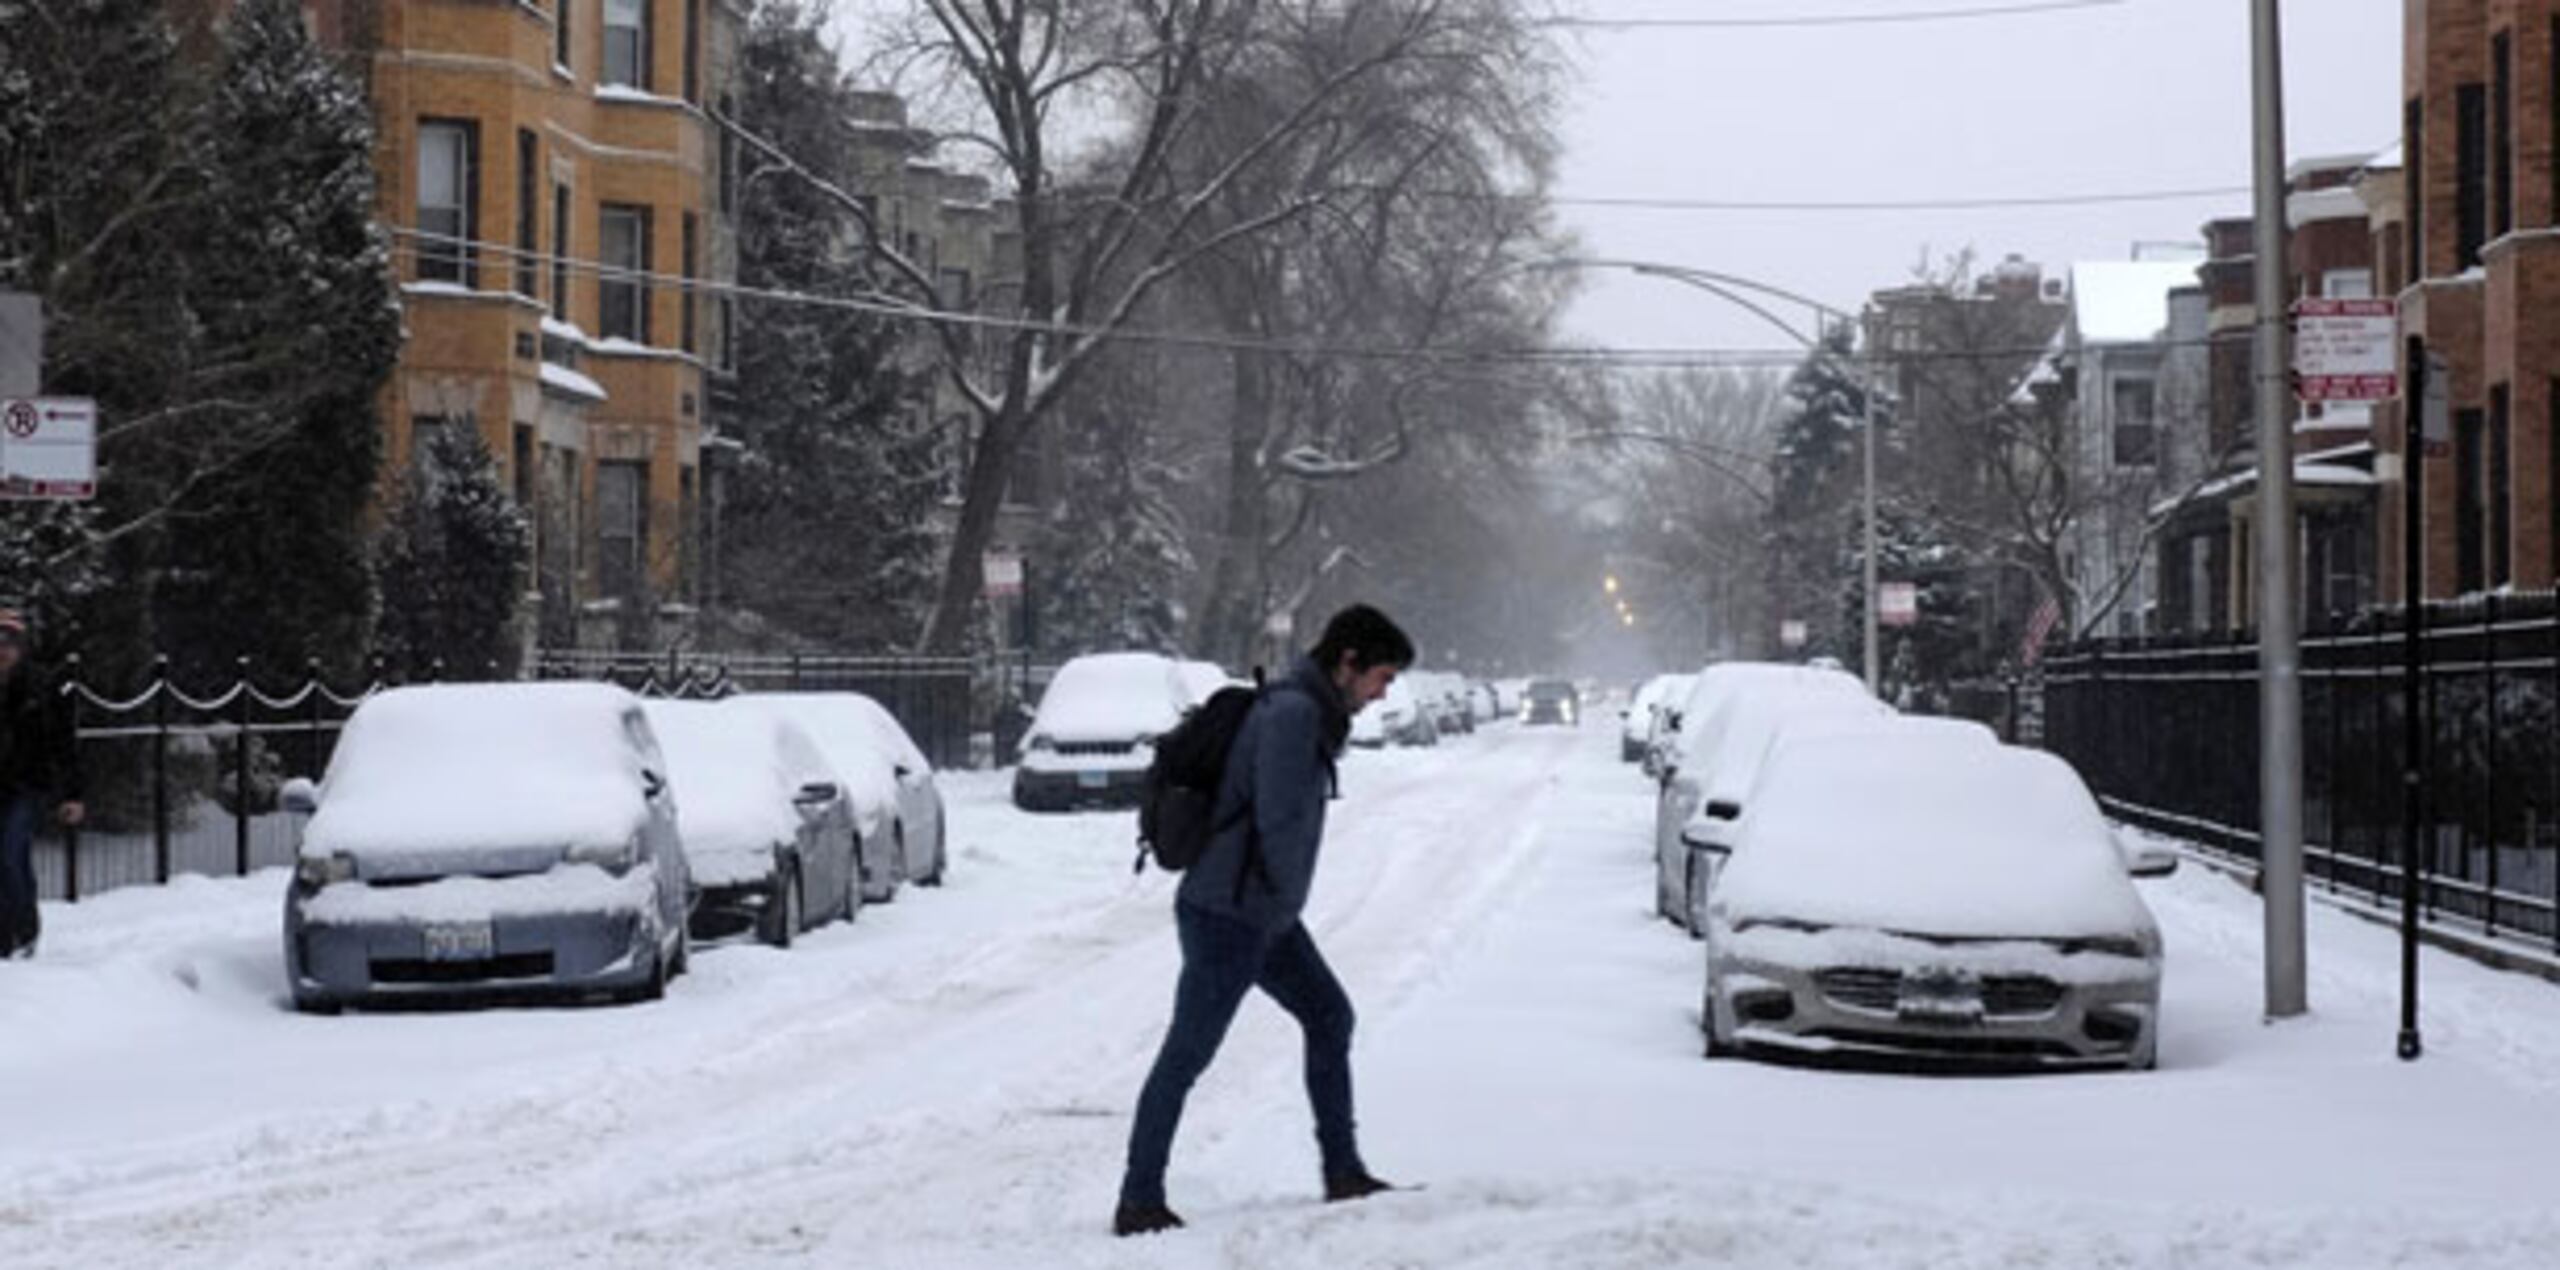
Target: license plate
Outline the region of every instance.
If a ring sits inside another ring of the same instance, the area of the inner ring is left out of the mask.
[[[428,925],[425,934],[425,956],[429,961],[470,961],[490,959],[494,954],[494,938],[492,926],[485,922],[472,923],[442,923]]]
[[[1108,790],[1110,782],[1109,772],[1089,771],[1078,773],[1077,780],[1079,788],[1087,790]]]
[[[1898,1007],[1899,1016],[1910,1021],[1949,1024],[1980,1023],[1985,1013],[1978,980],[1956,971],[1923,970],[1906,975]]]

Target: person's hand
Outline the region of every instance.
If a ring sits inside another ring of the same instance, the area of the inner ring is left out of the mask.
[[[57,811],[58,820],[65,826],[78,827],[85,821],[85,805],[76,799],[61,804]]]

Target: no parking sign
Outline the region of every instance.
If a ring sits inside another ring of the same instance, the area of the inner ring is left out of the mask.
[[[97,410],[92,399],[32,397],[0,399],[0,500],[88,500],[96,495],[95,453],[97,436]]]

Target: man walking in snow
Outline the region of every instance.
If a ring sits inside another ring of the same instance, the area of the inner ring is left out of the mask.
[[[0,958],[32,957],[40,928],[32,862],[33,842],[41,820],[49,812],[63,824],[77,826],[86,814],[80,796],[76,746],[61,699],[50,681],[27,663],[29,632],[25,620],[13,610],[0,609]]]
[[[1179,1228],[1184,1223],[1167,1205],[1163,1176],[1187,1094],[1211,1062],[1247,993],[1258,986],[1296,1019],[1305,1034],[1305,1083],[1313,1106],[1327,1201],[1353,1200],[1391,1188],[1369,1174],[1356,1148],[1349,1053],[1354,1017],[1352,1004],[1300,920],[1312,884],[1338,760],[1355,714],[1380,697],[1416,656],[1411,640],[1380,611],[1363,604],[1335,615],[1315,649],[1265,692],[1236,734],[1215,805],[1214,823],[1224,826],[1179,887],[1175,916],[1183,958],[1172,1021],[1137,1106],[1114,1229],[1122,1237]]]

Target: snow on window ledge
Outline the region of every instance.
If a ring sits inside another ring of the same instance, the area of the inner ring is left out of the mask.
[[[653,106],[682,110],[687,104],[680,99],[660,95],[633,86],[621,84],[599,84],[594,90],[594,99],[604,102]]]
[[[565,82],[574,83],[574,71],[565,63],[555,61],[551,68],[555,77]]]
[[[419,280],[401,283],[401,289],[404,294],[414,296],[450,298],[532,305],[534,302],[514,291],[477,288],[446,280]]]
[[[603,387],[590,377],[556,363],[545,361],[540,365],[540,380],[545,389],[554,391],[566,396],[593,402],[608,401],[608,395]]]

